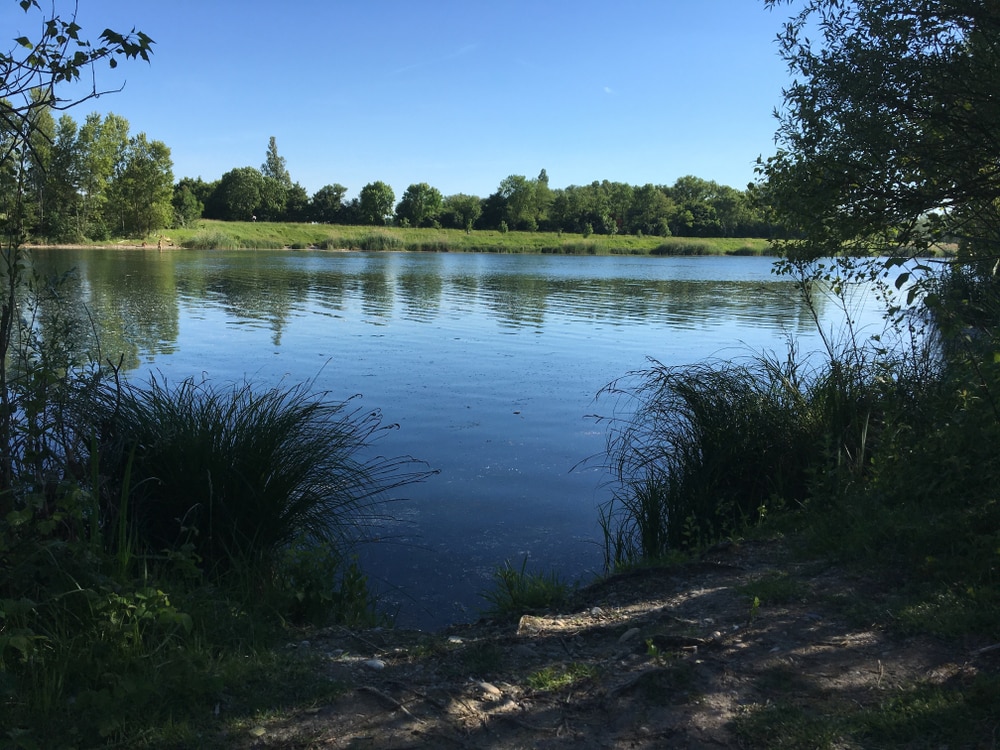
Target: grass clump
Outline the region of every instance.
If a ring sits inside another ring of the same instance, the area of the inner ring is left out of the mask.
[[[794,362],[782,363],[763,358],[746,365],[710,363],[676,368],[653,362],[651,368],[610,384],[601,395],[615,397],[631,411],[625,420],[612,423],[607,453],[619,484],[610,501],[602,507],[600,520],[605,540],[605,564],[610,568],[666,557],[670,551],[705,545],[761,519],[777,504],[804,499],[816,437],[802,407],[805,396]]]
[[[127,488],[106,484],[106,513],[116,516],[128,512],[137,541],[150,551],[190,545],[207,569],[223,571],[271,566],[283,550],[296,543],[342,547],[363,523],[382,493],[404,479],[397,474],[404,462],[389,460],[365,461],[359,454],[382,429],[380,412],[354,409],[350,402],[333,401],[302,386],[285,389],[256,389],[250,382],[221,388],[187,378],[173,387],[154,378],[142,387],[125,385],[119,390],[105,391],[99,415],[108,438],[99,459],[110,476],[125,477],[124,468],[128,463],[132,488],[125,508],[120,501]]]
[[[503,618],[515,618],[527,613],[548,610],[565,605],[569,601],[570,587],[555,574],[531,573],[527,571],[527,555],[519,568],[514,568],[508,561],[494,571],[492,587],[480,595],[491,604],[487,612],[492,616]]]
[[[234,237],[224,231],[218,230],[209,230],[200,232],[182,242],[181,246],[188,249],[203,250],[231,250],[238,249],[240,245],[239,241]]]
[[[595,679],[599,673],[598,668],[591,664],[573,662],[567,664],[550,666],[531,673],[526,680],[527,685],[534,690],[541,692],[551,692],[574,686],[583,682]]]
[[[394,251],[400,251],[405,249],[405,243],[401,238],[393,234],[386,232],[376,232],[363,235],[357,241],[357,246],[359,250],[371,252]]]

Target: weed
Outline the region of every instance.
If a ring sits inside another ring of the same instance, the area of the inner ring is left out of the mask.
[[[544,692],[552,692],[577,685],[582,682],[595,679],[599,673],[598,669],[593,665],[573,662],[569,664],[550,666],[532,673],[526,679],[528,686],[537,691]]]
[[[526,572],[527,556],[525,556],[519,569],[514,569],[507,560],[502,567],[494,571],[494,581],[493,588],[479,595],[491,603],[488,613],[493,616],[505,618],[510,617],[517,617],[528,612],[550,609],[564,605],[568,601],[570,589],[555,573],[543,574]]]

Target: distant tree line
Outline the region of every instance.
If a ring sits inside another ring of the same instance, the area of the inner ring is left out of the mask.
[[[560,231],[586,234],[633,234],[711,237],[740,236],[769,237],[781,233],[766,207],[761,204],[753,187],[744,191],[692,176],[681,177],[672,185],[630,185],[622,182],[594,181],[588,185],[551,188],[544,168],[534,180],[517,174],[503,179],[495,192],[485,198],[460,193],[448,196],[426,183],[410,184],[398,202],[392,188],[381,180],[364,185],[357,197],[347,200],[347,187],[337,183],[324,186],[310,197],[302,186],[291,179],[271,137],[266,160],[260,169],[245,167],[232,170],[214,182],[185,178],[176,185],[174,203],[179,217],[187,222],[201,217],[224,220],[312,221],[324,223],[383,225],[524,231]]]
[[[511,174],[486,198],[461,193],[447,196],[425,182],[409,185],[398,202],[391,186],[378,180],[365,185],[356,197],[347,199],[348,188],[338,183],[325,185],[311,195],[292,178],[272,136],[262,166],[234,168],[215,181],[184,177],[174,184],[170,150],[160,141],[149,141],[145,134],[130,136],[128,121],[116,115],[89,115],[81,126],[65,113],[57,121],[45,107],[38,109],[39,124],[27,170],[27,230],[31,236],[61,242],[145,236],[171,226],[185,226],[201,218],[248,221],[304,222],[513,231],[548,231],[603,235],[620,234],[701,237],[771,237],[783,234],[752,186],[744,191],[692,176],[681,177],[671,185],[632,185],[607,180],[553,189],[544,168],[535,179]],[[0,181],[12,184],[13,174],[8,166]]]

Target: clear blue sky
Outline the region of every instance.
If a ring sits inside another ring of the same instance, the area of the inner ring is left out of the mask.
[[[70,111],[79,123],[90,112],[114,112],[129,120],[132,134],[143,132],[171,148],[175,177],[217,178],[234,167],[262,165],[271,135],[293,176],[311,194],[325,184],[342,183],[352,197],[369,181],[389,182],[399,198],[409,184],[426,181],[446,195],[461,192],[488,196],[508,174],[535,176],[545,167],[553,188],[605,179],[633,184],[669,184],[686,173],[743,189],[752,178],[755,158],[773,153],[774,117],[789,76],[773,42],[785,15],[767,11],[759,0],[506,0],[280,0],[80,0],[78,21],[91,39],[106,27],[143,30],[156,41],[152,63],[128,62],[115,71],[99,70],[99,83],[125,89]],[[5,0],[0,19],[12,37],[33,31],[13,0]]]

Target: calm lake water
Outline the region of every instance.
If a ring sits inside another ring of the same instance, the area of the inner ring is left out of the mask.
[[[362,393],[361,406],[382,410],[386,422],[401,426],[377,445],[383,455],[413,455],[440,472],[387,507],[393,517],[361,551],[364,566],[402,625],[430,628],[476,618],[486,602],[477,595],[489,585],[492,571],[507,560],[518,566],[526,556],[529,570],[555,571],[571,582],[600,572],[602,559],[596,507],[610,495],[600,468],[574,468],[604,448],[605,428],[592,415],[608,413],[612,406],[593,399],[609,381],[646,365],[648,356],[672,365],[716,357],[733,359],[766,349],[783,355],[789,336],[806,352],[819,346],[812,318],[791,284],[773,277],[770,260],[762,258],[668,258],[260,251],[39,251],[38,263],[50,269],[76,267],[79,277],[71,289],[98,326],[105,358],[122,354],[133,381],[157,371],[173,382],[194,375],[222,383],[249,379],[262,386],[310,382],[339,400]],[[819,302],[824,325],[837,325],[838,310]],[[862,322],[876,319],[863,307]]]

